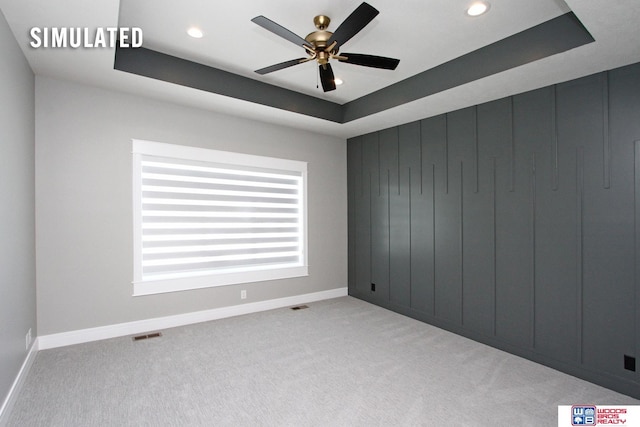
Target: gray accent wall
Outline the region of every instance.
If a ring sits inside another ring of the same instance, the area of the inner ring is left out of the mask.
[[[36,159],[38,310],[39,334],[44,335],[238,305],[347,287],[347,212],[346,143],[343,139],[211,112],[103,89],[36,76]],[[133,297],[132,174],[131,138],[304,161],[308,162],[308,231],[309,277],[303,277],[144,296]],[[247,299],[240,300],[240,289],[247,289]]]
[[[32,328],[32,337],[36,337],[36,305],[34,191],[34,129],[34,74],[22,53],[2,13],[0,12],[0,196],[2,203],[0,216],[0,406],[5,399],[27,355],[25,339],[28,330]]]
[[[625,359],[640,357],[640,143],[640,63],[350,139],[348,143],[349,224],[349,294],[365,300],[633,396],[640,397],[640,371],[625,369]]]

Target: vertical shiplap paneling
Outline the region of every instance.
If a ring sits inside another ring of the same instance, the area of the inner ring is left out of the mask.
[[[576,298],[575,302],[576,306],[576,362],[582,365],[584,358],[584,349],[583,345],[584,337],[584,323],[583,319],[584,309],[584,162],[584,147],[579,145],[576,149]]]
[[[552,119],[555,123],[555,132],[557,143],[551,150],[551,175],[558,179],[551,179],[551,188],[547,187],[542,180],[536,187],[536,251],[535,338],[536,350],[562,361],[573,362],[577,360],[579,350],[577,318],[578,278],[576,267],[578,265],[577,250],[578,237],[576,232],[579,213],[576,209],[576,148],[584,142],[580,112],[574,108],[576,103],[583,101],[581,87],[575,82],[555,86]],[[541,161],[539,166],[543,166],[545,162]]]
[[[510,344],[527,348],[532,345],[533,293],[535,279],[533,265],[534,252],[533,177],[532,155],[548,143],[551,126],[548,109],[549,91],[539,90],[512,97],[509,103],[509,122],[502,124],[506,127],[498,131],[502,140],[506,140],[506,144],[495,147],[496,167],[496,335]]]
[[[362,179],[364,171],[363,169],[362,136],[349,139],[347,145],[347,165],[348,187],[348,285],[350,290],[357,290],[358,277],[357,276],[357,255],[360,252],[357,247],[357,232],[358,222],[357,220],[359,211],[365,211],[368,215],[368,208],[361,206],[363,180]]]
[[[373,245],[372,230],[373,226],[372,219],[374,215],[374,201],[378,196],[379,189],[378,180],[378,139],[376,134],[363,135],[361,140],[362,154],[362,172],[361,176],[362,182],[361,193],[359,199],[356,220],[356,246],[358,249],[356,256],[356,266],[357,290],[366,294],[370,293],[370,286],[373,281],[373,269],[372,265]]]
[[[606,120],[601,131],[610,135],[611,184],[609,189],[604,188],[596,172],[603,169],[603,157],[600,153],[602,145],[585,151],[585,210],[584,283],[585,287],[584,324],[584,362],[589,368],[627,378],[637,378],[637,373],[623,369],[623,354],[638,356],[632,347],[636,337],[634,325],[638,310],[634,300],[637,290],[634,280],[634,210],[634,178],[639,171],[634,169],[634,142],[640,135],[640,66],[634,66],[610,72],[607,84],[609,103],[602,103],[602,109],[609,105],[609,113],[601,112],[603,117],[608,117],[609,129],[605,129]],[[606,83],[603,76],[600,85]]]
[[[624,346],[625,355],[629,355],[636,358],[636,365],[640,354],[640,140],[636,140],[634,144],[635,145],[634,166],[634,233],[634,249],[633,254],[635,262],[634,276],[635,296],[634,301],[636,310],[633,325],[633,335],[635,339],[635,346],[628,340]],[[625,370],[624,374],[640,382],[640,375],[636,372]],[[636,371],[640,371],[636,367]]]
[[[371,229],[372,247],[371,261],[372,271],[372,282],[376,284],[375,297],[386,301],[390,300],[390,288],[389,284],[390,274],[389,262],[390,258],[389,250],[390,246],[389,227],[390,204],[389,203],[390,193],[398,190],[397,169],[397,143],[386,139],[382,132],[375,133],[377,140],[375,144],[377,148],[375,154],[378,169],[374,172],[377,178],[378,186],[372,193]]]
[[[609,72],[610,79],[609,83],[611,110],[610,110],[612,177],[612,186],[622,186],[624,190],[616,203],[617,222],[622,227],[613,229],[620,235],[621,246],[616,250],[620,252],[621,266],[618,270],[620,274],[620,292],[624,298],[631,299],[630,295],[635,294],[635,315],[632,319],[628,309],[632,305],[619,305],[619,311],[627,311],[618,324],[623,324],[621,342],[616,343],[626,354],[636,358],[636,372],[626,370],[617,372],[640,383],[640,231],[640,155],[637,150],[640,139],[640,71],[640,63],[631,66]],[[629,170],[629,141],[634,141],[636,149],[633,172]],[[631,176],[634,176],[633,197],[629,196],[628,185]],[[634,245],[630,247],[627,236],[632,229],[634,233]],[[629,262],[632,251],[635,268],[633,273],[629,271]],[[628,216],[629,212],[634,212],[633,226],[628,225]],[[635,349],[632,342],[635,337]],[[633,206],[628,206],[634,201]],[[621,366],[616,362],[616,367]]]
[[[584,130],[582,137],[583,152],[582,195],[582,228],[579,258],[582,262],[582,274],[579,282],[582,299],[582,310],[578,317],[581,322],[582,347],[581,362],[592,368],[609,370],[615,366],[612,362],[617,361],[620,369],[623,361],[623,355],[613,356],[620,351],[620,346],[614,344],[620,336],[619,315],[611,303],[620,302],[620,296],[601,284],[618,280],[620,276],[610,268],[620,264],[615,254],[618,238],[610,234],[611,228],[607,217],[611,217],[611,207],[623,190],[621,186],[611,187],[607,175],[608,169],[606,165],[610,159],[609,120],[610,109],[608,79],[605,72],[600,75],[578,80],[575,90],[581,90],[582,105],[574,107],[583,114],[584,122],[575,124]],[[627,195],[631,194],[632,186],[627,184]]]
[[[451,217],[451,221],[457,221],[458,243],[457,241],[458,256],[455,260],[459,263],[458,270],[455,274],[459,279],[459,284],[451,282],[450,295],[455,295],[459,291],[460,318],[459,323],[464,324],[467,311],[473,312],[473,304],[477,303],[467,296],[469,286],[475,284],[468,281],[470,276],[466,271],[467,266],[474,270],[474,250],[467,242],[476,243],[472,238],[471,242],[467,233],[470,229],[467,225],[466,220],[473,221],[476,207],[473,203],[469,203],[470,199],[478,191],[478,150],[477,127],[477,107],[469,107],[449,114],[448,133],[449,145],[450,197],[458,199],[457,212]],[[466,305],[472,305],[471,309],[467,309]],[[456,204],[451,202],[452,207]],[[470,319],[471,324],[474,319]],[[477,197],[473,200],[478,201]],[[459,290],[455,288],[459,286]]]
[[[495,159],[502,156],[510,144],[510,103],[502,100],[478,106],[474,114],[475,128],[474,132],[475,140],[469,142],[476,145],[475,150],[476,165],[469,167],[469,174],[465,173],[464,192],[463,242],[464,264],[464,299],[463,304],[464,314],[463,318],[465,326],[472,330],[488,335],[494,335],[495,319],[496,264],[494,256],[496,247],[495,212],[495,186],[494,178],[497,173]]]
[[[426,295],[428,299],[424,301],[423,306],[428,314],[435,316],[438,311],[437,303],[440,299],[441,287],[446,286],[438,280],[439,271],[438,266],[438,247],[437,224],[441,214],[438,200],[448,192],[448,170],[447,115],[436,116],[420,121],[422,156],[423,183],[422,206],[426,215],[422,228],[427,240],[428,255],[426,259],[427,271],[427,286]],[[417,227],[418,217],[414,214],[412,226]],[[419,303],[412,301],[414,305]]]
[[[381,147],[388,147],[388,157],[390,174],[393,178],[389,193],[389,201],[390,205],[389,214],[389,270],[390,278],[389,301],[408,307],[411,305],[411,258],[410,254],[411,244],[410,228],[411,212],[410,164],[406,164],[403,154],[405,147],[400,138],[400,128],[397,127],[380,132],[381,142]],[[387,153],[386,149],[382,152]]]
[[[536,286],[537,282],[536,271],[536,263],[537,245],[536,241],[537,231],[537,224],[536,220],[537,204],[536,200],[537,190],[537,152],[531,153],[530,176],[530,192],[529,205],[530,211],[529,215],[530,223],[530,263],[530,279],[528,285],[529,311],[529,345],[531,349],[536,349]]]
[[[409,179],[408,184],[410,209],[409,214],[409,244],[410,292],[410,307],[421,312],[427,312],[432,303],[431,298],[433,285],[432,280],[431,262],[433,258],[431,248],[432,241],[431,198],[431,189],[430,185],[432,168],[430,163],[425,163],[425,151],[421,143],[421,122],[414,122],[399,127],[400,157],[400,164],[401,168]]]
[[[514,106],[515,100],[513,96],[508,99],[510,105],[509,110],[509,146],[508,150],[509,162],[509,191],[514,193],[516,182],[516,153],[515,136],[516,132],[515,127],[515,108]]]
[[[550,88],[552,97],[550,102],[552,127],[552,132],[549,139],[551,146],[551,187],[553,191],[558,190],[559,184],[559,157],[558,114],[557,85],[555,85]]]
[[[479,125],[478,110],[478,106],[473,107],[473,130],[472,143],[474,146],[474,160],[473,164],[474,172],[473,184],[474,184],[473,192],[478,194],[480,186],[479,182],[480,180],[480,159],[478,129]]]
[[[617,228],[631,230],[631,220],[621,222],[612,215],[612,206],[623,206],[632,193],[630,183],[607,188],[598,172],[608,169],[603,167],[610,155],[610,149],[603,150],[603,136],[610,133],[609,113],[610,101],[603,102],[603,93],[607,93],[604,98],[608,99],[608,80],[600,75],[577,80],[568,86],[576,98],[575,103],[572,107],[579,119],[571,122],[572,132],[580,145],[578,149],[577,204],[576,208],[578,221],[576,248],[576,276],[578,307],[577,322],[579,346],[582,351],[578,356],[581,363],[601,371],[620,372],[622,367],[623,341],[630,338],[628,322],[632,317],[633,307],[629,302],[630,270],[625,276],[624,255],[619,253],[621,233],[611,233]],[[627,182],[632,176],[631,167],[627,168]],[[618,289],[612,292],[611,284]],[[632,154],[628,145],[627,155]],[[609,145],[604,138],[604,146]],[[619,292],[626,288],[627,292]]]
[[[512,348],[522,354],[583,373],[588,378],[595,371],[613,385],[622,378],[640,383],[640,373],[623,369],[623,355],[639,357],[640,340],[640,148],[640,64],[619,69],[449,113],[349,140],[349,168],[362,167],[362,173],[349,172],[349,197],[358,201],[349,205],[350,241],[350,256],[355,256],[355,275],[349,274],[359,296],[469,335]],[[376,293],[368,291],[371,281],[377,284]],[[627,391],[629,383],[618,383]]]
[[[460,325],[462,321],[463,291],[463,248],[461,243],[463,239],[461,223],[462,219],[462,195],[461,191],[464,159],[473,159],[473,145],[468,144],[473,141],[474,123],[471,109],[466,109],[447,114],[445,123],[446,127],[446,132],[444,164],[436,164],[436,170],[442,170],[446,171],[444,186],[436,185],[435,202],[436,207],[435,228],[435,272],[436,289],[435,298],[436,316],[444,320]]]
[[[492,285],[491,289],[492,307],[491,320],[492,318],[491,335],[496,336],[497,334],[497,157],[491,157],[491,183],[492,231],[492,263],[491,267],[492,275]],[[511,169],[512,174],[515,169]]]
[[[611,107],[610,102],[609,79],[609,72],[601,72],[602,86],[602,154],[603,186],[605,189],[609,189],[611,185],[611,130],[609,120],[610,111]]]

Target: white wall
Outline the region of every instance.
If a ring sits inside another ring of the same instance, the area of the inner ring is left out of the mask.
[[[36,82],[36,221],[37,228],[38,320],[39,333],[43,335],[209,309],[347,287],[347,233],[346,142],[341,139],[176,105],[38,76]],[[248,294],[247,300],[240,301],[240,286],[230,286],[147,296],[132,297],[132,247],[131,138],[202,147],[299,160],[308,162],[309,277],[240,285]]]
[[[0,198],[2,205],[0,209],[0,406],[4,400],[26,356],[25,336],[29,328],[36,334],[36,309],[34,185],[34,76],[13,35],[2,13],[0,11]]]

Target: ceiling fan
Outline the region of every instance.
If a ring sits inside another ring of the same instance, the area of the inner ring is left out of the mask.
[[[347,53],[339,53],[339,48],[354,36],[373,20],[379,11],[364,1],[346,19],[333,33],[326,30],[330,23],[330,18],[323,15],[315,16],[314,21],[317,30],[302,38],[285,28],[263,16],[253,17],[252,22],[297,45],[302,46],[309,56],[284,62],[254,71],[262,75],[303,63],[314,60],[318,61],[320,78],[324,92],[335,90],[336,86],[332,69],[328,60],[332,59],[351,64],[383,69],[394,70],[399,63],[398,59],[363,54]]]

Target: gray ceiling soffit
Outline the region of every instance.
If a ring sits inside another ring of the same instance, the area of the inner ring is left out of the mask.
[[[358,119],[394,107],[519,66],[596,41],[573,13],[570,12],[479,49],[350,102],[344,105],[343,123]]]
[[[338,123],[342,123],[342,109],[341,105],[248,78],[215,68],[145,48],[122,48],[116,47],[114,69],[123,71],[209,92],[302,114]]]
[[[338,123],[344,123],[364,117],[485,77],[593,42],[592,36],[573,13],[563,15],[479,49],[343,105],[338,104],[265,83],[208,66],[145,48],[116,48],[114,69],[177,84]]]

